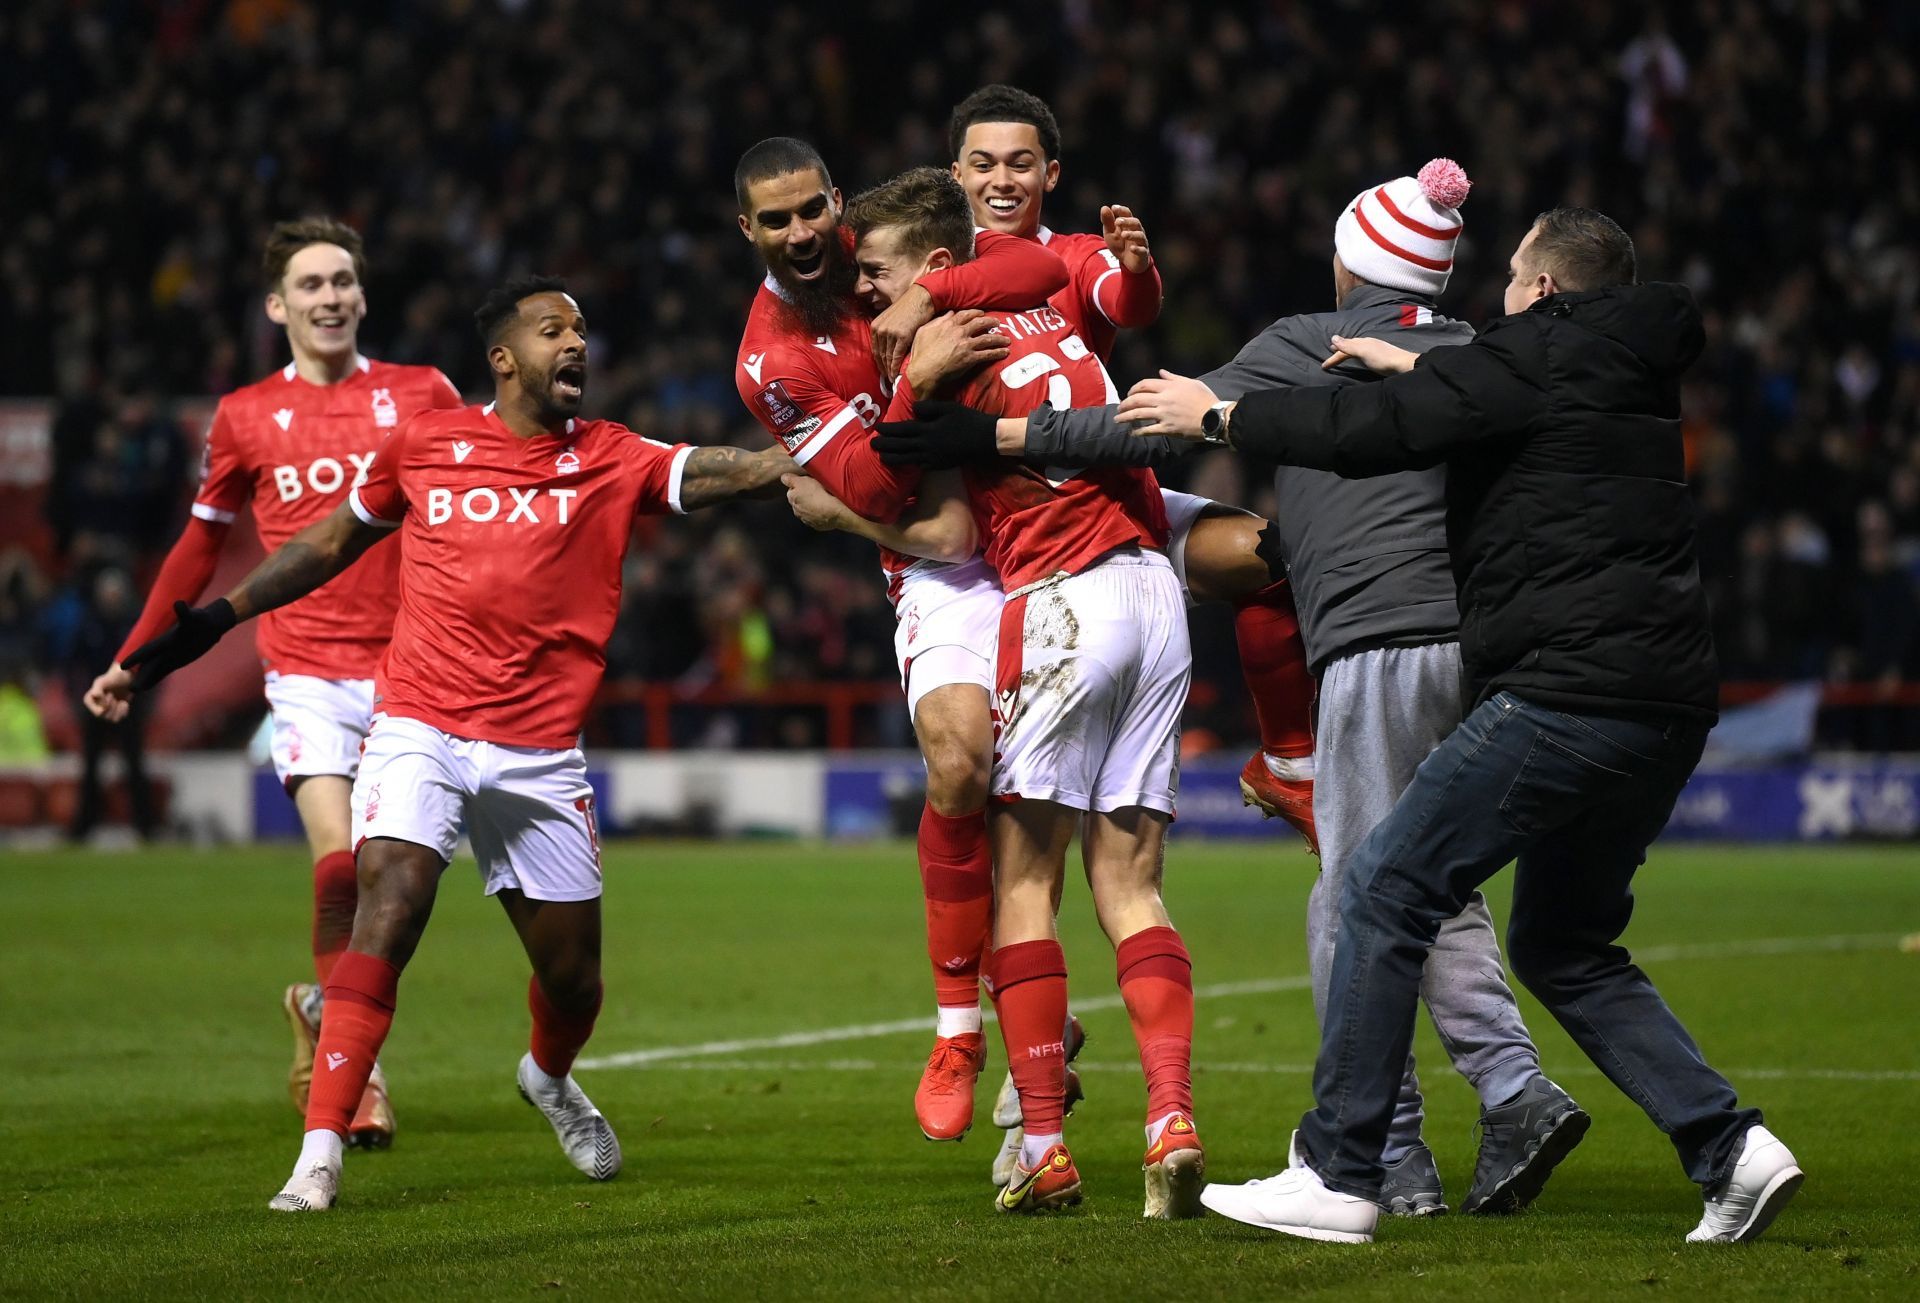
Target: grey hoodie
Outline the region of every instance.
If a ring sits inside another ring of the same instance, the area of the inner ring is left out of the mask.
[[[1282,466],[1275,470],[1275,528],[1292,586],[1310,666],[1317,676],[1334,657],[1383,646],[1419,645],[1455,639],[1459,621],[1447,540],[1444,467],[1350,481],[1330,472]],[[1435,313],[1430,297],[1361,284],[1336,311],[1280,318],[1244,346],[1232,362],[1201,378],[1223,399],[1236,399],[1252,391],[1294,386],[1366,383],[1377,378],[1356,362],[1322,371],[1334,335],[1381,338],[1418,353],[1471,340],[1472,327]],[[1157,466],[1208,446],[1164,437],[1137,437],[1116,420],[1114,407],[1058,410],[1043,406],[1028,419],[1026,460],[1049,465],[1078,466],[1107,463]]]

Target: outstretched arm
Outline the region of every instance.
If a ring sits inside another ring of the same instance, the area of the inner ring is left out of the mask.
[[[124,683],[99,684],[103,699],[96,713],[118,719],[134,693],[152,688],[169,674],[207,653],[234,624],[292,602],[325,584],[391,531],[391,527],[364,522],[349,501],[275,550],[225,596],[197,609],[180,600],[174,604],[176,621],[169,629],[125,655],[122,668],[133,672]]]
[[[957,472],[941,472],[923,478],[916,503],[891,525],[862,518],[832,495],[825,486],[805,475],[784,475],[782,479],[788,490],[787,499],[797,518],[814,530],[848,532],[897,553],[953,564],[969,559],[977,549],[976,526]]]
[[[681,510],[689,511],[743,497],[773,498],[779,496],[780,476],[798,472],[799,468],[783,448],[777,445],[753,453],[734,446],[698,447],[686,457],[681,473],[678,500]]]
[[[350,503],[344,503],[323,519],[296,534],[267,557],[223,598],[231,607],[236,623],[288,604],[322,586],[353,563],[374,544],[391,534],[391,527],[366,523],[357,515]]]

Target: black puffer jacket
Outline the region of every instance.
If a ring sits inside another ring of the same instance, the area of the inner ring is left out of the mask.
[[[1469,344],[1433,349],[1410,371],[1377,384],[1261,392],[1243,398],[1230,423],[1234,446],[1284,462],[1363,477],[1446,463],[1449,549],[1459,590],[1462,656],[1475,702],[1505,688],[1542,703],[1592,713],[1716,715],[1718,669],[1696,560],[1694,511],[1686,485],[1679,422],[1679,378],[1704,345],[1700,316],[1690,291],[1679,285],[1651,284],[1553,296],[1491,324]]]

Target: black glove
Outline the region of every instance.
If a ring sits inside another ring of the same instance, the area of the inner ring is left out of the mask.
[[[184,601],[175,601],[176,624],[165,632],[136,648],[121,662],[122,668],[134,670],[133,688],[136,692],[150,689],[174,671],[203,656],[237,623],[235,612],[226,598],[220,598],[204,607],[191,607]]]
[[[882,422],[872,445],[886,464],[940,469],[994,460],[999,456],[996,440],[997,417],[951,401],[930,400],[916,404],[915,420],[903,422]]]

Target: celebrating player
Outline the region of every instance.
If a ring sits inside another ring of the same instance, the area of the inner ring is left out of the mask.
[[[1159,898],[1162,847],[1177,785],[1179,722],[1192,668],[1180,585],[1165,551],[1169,532],[1162,498],[1151,472],[1116,468],[1061,474],[1004,464],[967,473],[966,488],[986,554],[1006,593],[997,642],[990,828],[995,876],[993,949],[986,968],[1022,1110],[1024,1138],[1010,1178],[996,1200],[1002,1211],[1035,1211],[1079,1202],[1081,1181],[1064,1141],[1066,970],[1053,919],[1068,845],[1078,826],[1096,911],[1116,951],[1117,971],[1148,1085],[1145,1215],[1160,1218],[1197,1216],[1205,1159],[1192,1121],[1191,1058],[1193,1007],[1190,959]],[[920,167],[861,195],[851,208],[859,293],[887,306],[924,274],[970,259],[975,235],[965,192],[946,172]],[[1071,320],[1049,305],[999,315],[1010,356],[965,382],[962,400],[1006,414],[1025,414],[1046,400],[1060,406],[1111,402],[1115,387]],[[888,409],[894,419],[909,418],[915,397],[911,357]]]
[[[353,832],[362,889],[350,944],[333,968],[316,1056],[327,1066],[310,1091],[305,1139],[291,1179],[268,1206],[279,1211],[323,1211],[336,1199],[348,1120],[391,1025],[400,974],[422,936],[442,874],[464,828],[490,894],[498,895],[533,965],[531,1047],[518,1066],[519,1091],[549,1119],[572,1165],[597,1180],[611,1179],[622,1165],[615,1133],[569,1074],[601,1008],[601,876],[592,797],[577,737],[603,672],[635,512],[687,511],[772,487],[793,464],[783,451],[657,444],[607,420],[577,420],[589,369],[585,319],[558,279],[533,277],[497,288],[476,313],[496,388],[492,404],[418,416],[385,440],[345,505],[290,539],[226,596],[197,610],[181,604],[178,624],[125,658],[133,679],[116,696],[143,689],[208,650],[236,622],[281,607],[327,582],[394,530],[402,531],[401,608],[377,677],[374,720],[353,792]]]
[[[261,542],[270,550],[339,507],[363,473],[382,437],[421,410],[460,406],[459,394],[438,369],[370,361],[357,351],[357,331],[367,309],[361,236],[343,222],[317,217],[278,223],[267,240],[263,263],[266,315],[285,329],[293,359],[285,368],[220,400],[207,435],[201,481],[186,528],[166,557],[140,618],[113,665],[95,680],[84,700],[95,716],[123,718],[132,675],[121,664],[127,653],[167,627],[177,604],[196,602],[211,577],[236,514],[250,501]],[[373,711],[374,671],[398,610],[399,547],[378,547],[349,576],[262,619],[258,643],[272,715],[271,760],[301,819],[314,860],[312,950],[316,981],[288,986],[282,1002],[296,1039],[288,1086],[296,1108],[305,1111],[320,1018],[321,992],[351,933],[358,887],[349,839],[351,786]],[[396,1125],[377,1066],[349,1124],[349,1143],[372,1147],[389,1145]]]
[[[1119,328],[1142,329],[1157,320],[1163,291],[1142,222],[1124,205],[1101,208],[1102,233],[1057,233],[1044,224],[1044,199],[1059,182],[1061,145],[1057,121],[1044,100],[1010,85],[988,85],[957,104],[948,123],[953,175],[965,186],[977,227],[1033,239],[1062,256],[1073,281],[1052,303],[1077,323],[1081,337],[1103,362],[1110,358]],[[1313,742],[1310,721],[1313,689],[1289,584],[1272,579],[1258,552],[1264,521],[1248,511],[1198,496],[1162,489],[1171,531],[1170,557],[1195,602],[1224,601],[1233,608],[1236,642],[1262,745],[1241,772],[1245,802],[1291,823],[1317,852],[1312,810]]]
[[[736,378],[741,398],[759,421],[791,450],[797,463],[839,497],[864,505],[887,503],[889,525],[872,528],[898,617],[896,646],[908,707],[927,769],[927,795],[918,830],[918,852],[937,1005],[936,1040],[914,1100],[917,1122],[929,1140],[960,1140],[972,1123],[974,1085],[985,1057],[978,977],[992,910],[992,866],[985,826],[991,731],[992,652],[1002,601],[999,582],[974,549],[972,520],[956,496],[926,495],[948,507],[921,519],[894,522],[900,505],[911,500],[920,476],[884,467],[868,442],[889,393],[875,362],[875,333],[887,337],[898,322],[965,303],[998,308],[1028,308],[1067,286],[1067,271],[1057,256],[1029,240],[983,234],[976,262],[930,273],[900,292],[896,305],[873,320],[851,293],[855,271],[841,217],[841,198],[816,150],[798,139],[774,138],[753,146],[739,161],[735,179],[740,224],[769,271],[755,298],[740,347]],[[918,333],[913,374],[923,386],[1008,353],[994,320],[979,312],[956,312]]]

